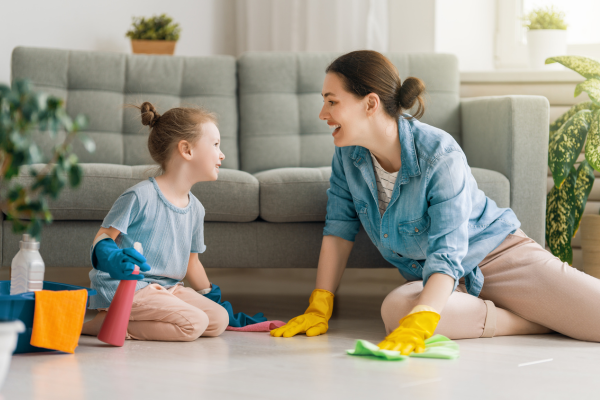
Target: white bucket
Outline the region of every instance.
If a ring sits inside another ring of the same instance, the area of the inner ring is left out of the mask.
[[[25,327],[22,321],[18,320],[12,321],[0,322],[0,388],[1,388],[8,372],[13,352],[15,350],[19,333],[24,332]]]
[[[550,57],[567,55],[567,31],[556,29],[537,29],[533,30],[529,30],[527,34],[529,56],[530,68],[534,69],[559,70],[565,68],[557,63],[546,65],[545,60]]]

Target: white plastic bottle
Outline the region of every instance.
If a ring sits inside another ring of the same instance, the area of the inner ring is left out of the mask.
[[[20,243],[20,249],[13,259],[11,266],[11,285],[10,294],[13,295],[22,293],[42,290],[43,286],[45,267],[43,260],[39,252],[40,244],[28,234],[24,234],[23,239]]]

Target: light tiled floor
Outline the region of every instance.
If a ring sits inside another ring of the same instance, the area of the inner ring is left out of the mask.
[[[384,336],[383,323],[376,317],[381,297],[354,296],[339,299],[340,306],[327,334],[319,337],[272,338],[266,333],[248,333],[226,332],[220,337],[202,339],[189,343],[171,343],[127,341],[123,348],[108,347],[92,337],[82,337],[75,355],[57,354],[17,355],[13,357],[10,371],[2,391],[4,399],[193,399],[363,399],[403,398],[409,399],[600,399],[600,344],[580,342],[556,334],[536,336],[504,337],[459,341],[462,356],[457,360],[412,359],[406,362],[383,362],[347,356],[345,352],[359,338],[377,342]],[[238,297],[233,302],[254,313],[259,307],[273,319],[286,319],[303,310],[306,297],[258,297]],[[550,358],[554,361],[525,366],[521,364]]]

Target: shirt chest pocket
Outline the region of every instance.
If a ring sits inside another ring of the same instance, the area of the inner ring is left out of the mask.
[[[373,232],[371,223],[369,219],[368,212],[368,207],[366,203],[360,200],[354,199],[355,207],[356,211],[365,231],[373,241]]]
[[[417,260],[422,260],[426,258],[428,243],[428,233],[430,226],[430,218],[426,213],[424,216],[416,220],[405,222],[401,222],[398,226],[399,235],[405,252],[403,254],[408,257]]]

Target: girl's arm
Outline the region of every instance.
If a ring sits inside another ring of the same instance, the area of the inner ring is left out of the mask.
[[[200,261],[197,253],[190,253],[190,254],[186,276],[192,288],[197,291],[210,288],[211,285],[204,268]]]
[[[97,234],[95,236],[94,240],[95,242],[96,238],[105,233],[109,236],[114,240],[116,240],[116,239],[121,232],[113,227],[105,228],[101,227]]]

